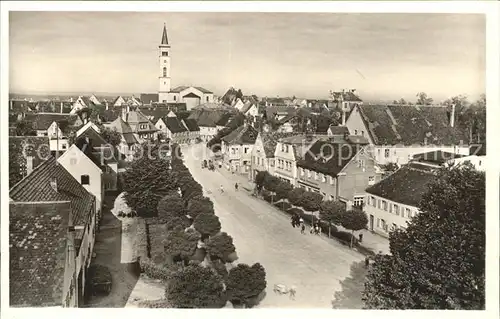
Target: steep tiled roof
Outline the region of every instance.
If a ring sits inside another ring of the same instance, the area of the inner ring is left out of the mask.
[[[290,132],[273,132],[267,133],[263,132],[261,135],[265,153],[267,158],[274,158],[274,155],[277,143],[280,139],[297,135],[297,133]]]
[[[163,118],[163,122],[164,121],[166,126],[170,131],[170,132],[175,134],[176,133],[184,132],[187,130],[186,129],[182,124],[180,120],[176,117],[171,117],[167,116]]]
[[[150,120],[143,114],[139,111],[131,111],[127,113],[127,117],[126,118],[128,123],[131,125],[135,126],[135,130],[136,132],[140,132],[157,131],[158,130]],[[146,124],[148,126],[145,129],[140,127],[141,123],[142,125]]]
[[[349,134],[349,131],[347,127],[345,126],[338,126],[330,125],[329,130],[332,135],[340,135]]]
[[[154,103],[159,101],[159,97],[157,93],[147,93],[149,94],[142,93],[140,96],[140,101],[141,99],[142,103],[147,104]]]
[[[187,118],[183,120],[183,121],[188,129],[188,130],[193,132],[197,131],[200,131],[200,129],[198,125],[194,119]]]
[[[436,175],[428,168],[424,169],[421,165],[411,163],[404,166],[376,184],[366,189],[367,193],[382,197],[402,204],[413,206],[418,206],[423,194],[427,191],[428,185],[436,179]]]
[[[17,202],[41,202],[70,201],[74,225],[86,225],[90,213],[95,200],[94,196],[87,192],[83,186],[61,165],[52,157],[51,157],[34,169],[32,173],[27,176],[11,188],[9,194],[12,199]],[[57,192],[51,186],[51,179],[57,179]]]
[[[69,222],[70,202],[58,202],[56,203],[11,203],[9,208],[9,251],[10,267],[9,271],[10,285],[10,306],[19,307],[61,306],[63,298],[63,288],[65,268],[67,235]]]
[[[88,138],[90,141],[92,146],[95,147],[101,146],[108,145],[107,141],[97,132],[90,126],[78,136],[80,137],[78,138],[84,138],[82,139]]]
[[[107,124],[105,125],[111,129],[116,129],[117,132],[122,134],[126,134],[128,133],[132,134],[133,132],[129,125],[125,122],[123,120],[121,117],[119,117],[109,124]]]
[[[38,113],[34,114],[26,114],[26,120],[33,123],[34,130],[44,130],[48,129],[53,122],[57,122],[60,126],[61,130],[64,131],[66,127],[74,124],[78,117],[77,115],[73,115],[56,113]]]
[[[307,151],[302,158],[297,161],[297,166],[332,176],[337,176],[349,161],[361,150],[362,146],[354,144],[344,143],[333,143],[329,141],[321,140],[317,140]]]
[[[199,110],[194,110],[188,118],[190,118],[195,119],[200,127],[216,127],[216,124],[220,119],[226,112],[221,110],[217,110],[197,109]]]
[[[233,116],[233,114],[229,113],[224,113],[217,122],[216,125],[219,126],[226,126],[229,122]]]
[[[368,128],[369,133],[376,145],[391,145],[402,144],[406,145],[419,144],[423,144],[426,139],[429,144],[442,145],[457,145],[462,141],[466,144],[468,141],[467,132],[457,127],[449,127],[449,116],[446,108],[438,107],[434,107],[399,105],[367,105],[358,107],[361,113],[362,118]]]
[[[464,157],[465,155],[456,154],[439,150],[430,152],[416,154],[413,156],[413,160],[421,162],[428,162],[438,164],[444,164],[446,161],[451,160],[458,158]]]
[[[231,144],[254,144],[258,135],[258,132],[250,125],[242,125],[236,129],[226,136],[222,138],[226,143]]]

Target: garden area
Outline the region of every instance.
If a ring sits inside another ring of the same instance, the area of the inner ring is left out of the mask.
[[[126,202],[138,216],[134,246],[142,274],[148,278],[160,281],[165,290],[164,298],[160,300],[141,301],[138,307],[155,308],[220,308],[230,306],[237,308],[249,308],[255,306],[262,298],[267,284],[265,268],[258,263],[252,265],[237,264],[238,256],[232,237],[221,229],[221,223],[215,213],[212,201],[203,195],[203,190],[200,184],[196,182],[181,158],[167,158],[160,155],[158,145],[146,144],[142,147],[153,156],[139,158],[132,163],[130,168],[124,175],[124,198]],[[172,154],[178,153],[181,149],[177,149]],[[173,148],[179,147],[174,144]]]
[[[374,255],[373,251],[361,245],[360,238],[355,236],[355,232],[365,229],[368,222],[367,216],[361,209],[355,208],[351,210],[346,210],[344,205],[338,201],[323,201],[323,196],[318,193],[307,191],[301,188],[293,188],[291,184],[281,180],[265,171],[262,171],[257,174],[255,181],[257,195],[287,214],[295,221],[302,219],[304,223],[312,227],[319,226],[320,232],[331,238],[335,238],[341,243],[355,249],[364,254],[369,255]],[[347,232],[339,229],[341,227],[351,232]]]

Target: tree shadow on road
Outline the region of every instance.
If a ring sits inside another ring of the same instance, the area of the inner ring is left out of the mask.
[[[344,279],[341,283],[342,290],[335,292],[334,296],[334,300],[332,300],[332,307],[335,309],[363,309],[364,304],[362,300],[362,293],[364,289],[364,285],[368,269],[366,269],[363,261],[352,263],[350,269],[350,276]]]

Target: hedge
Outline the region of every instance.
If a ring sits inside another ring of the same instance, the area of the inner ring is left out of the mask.
[[[158,300],[147,300],[139,301],[138,304],[138,308],[171,308],[171,306],[167,299],[160,299]]]
[[[148,241],[148,236],[146,226],[146,222],[144,219],[140,218],[137,221],[136,235],[134,243],[136,256],[140,259],[149,258]]]

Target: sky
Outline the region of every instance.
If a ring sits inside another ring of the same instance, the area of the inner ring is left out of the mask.
[[[416,100],[415,94],[422,91],[437,101],[459,94],[466,94],[472,99],[485,92],[485,48],[486,42],[485,19],[484,15],[472,14],[279,13],[144,13],[122,12],[11,12],[9,28],[10,93],[63,93],[67,92],[146,93],[157,92],[159,71],[158,51],[164,23],[166,23],[171,50],[171,67],[172,87],[183,85],[202,86],[221,96],[230,86],[241,88],[244,94],[255,94],[259,96],[294,96],[308,98],[328,98],[329,90],[355,89],[363,99],[399,99]]]

